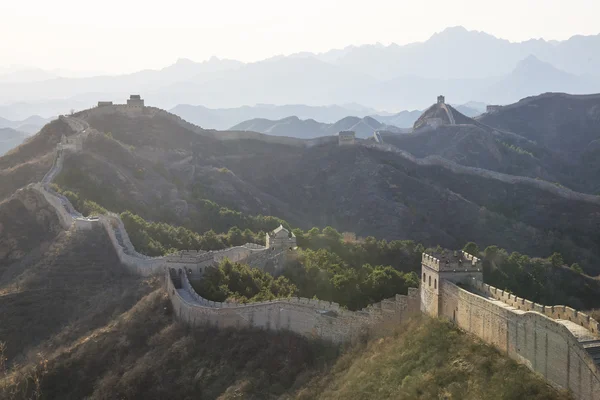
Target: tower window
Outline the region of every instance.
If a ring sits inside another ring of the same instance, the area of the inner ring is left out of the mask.
[[[429,276],[429,286],[431,286],[431,276]]]
[[[426,275],[427,274],[423,273],[423,279],[424,283],[426,280]]]
[[[434,279],[434,289],[437,289],[437,279]]]

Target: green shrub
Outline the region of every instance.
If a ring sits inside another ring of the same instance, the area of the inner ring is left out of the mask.
[[[199,282],[194,284],[195,290],[202,296],[210,300],[222,302],[227,300],[238,303],[257,302],[289,297],[297,295],[297,288],[286,278],[282,276],[275,278],[269,274],[257,268],[251,268],[247,265],[239,263],[233,263],[226,259],[216,267],[207,268],[202,278]]]

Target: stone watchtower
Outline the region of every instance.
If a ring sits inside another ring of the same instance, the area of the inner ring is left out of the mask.
[[[350,145],[354,145],[355,143],[355,132],[353,131],[340,131],[338,134],[338,144],[341,146]]]
[[[143,108],[144,106],[144,101],[141,97],[140,95],[133,95],[133,93],[127,101],[127,105],[131,107]]]
[[[266,248],[273,250],[283,250],[292,249],[296,248],[296,236],[281,225],[272,232],[266,234]]]
[[[471,284],[475,281],[483,281],[482,263],[479,259],[469,254],[462,251],[442,251],[444,252],[431,254],[422,253],[422,264],[420,293],[421,297],[421,311],[435,317],[439,316],[442,305],[443,297],[443,287],[444,281],[448,281],[458,285],[466,285]]]
[[[440,94],[437,98],[437,104],[445,104],[445,96],[441,95]]]

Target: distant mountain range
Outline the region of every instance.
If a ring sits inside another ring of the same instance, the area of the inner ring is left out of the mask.
[[[11,128],[0,128],[0,156],[4,154],[10,150],[16,147],[22,143],[28,135],[27,133],[15,130]]]
[[[98,99],[122,102],[129,93],[140,93],[149,104],[168,109],[178,104],[202,104],[211,108],[232,108],[255,104],[298,104],[317,105],[358,103],[372,109],[393,111],[422,109],[428,106],[438,94],[445,94],[449,103],[461,104],[471,101],[506,104],[527,96],[553,91],[581,94],[600,91],[600,58],[591,56],[600,53],[600,36],[576,36],[562,42],[532,40],[520,43],[512,43],[481,32],[471,31],[459,27],[445,29],[424,42],[401,46],[394,44],[388,46],[370,45],[334,50],[320,54],[304,53],[278,57],[247,64],[232,60],[213,59],[199,63],[184,59],[160,70],[147,70],[125,75],[81,78],[57,78],[29,82],[0,80],[0,116],[11,119],[21,119],[33,114],[49,116],[93,106]],[[263,116],[253,115],[242,120]],[[269,117],[277,120],[285,116]],[[33,78],[40,79],[37,72]]]
[[[212,109],[202,106],[196,106],[181,104],[168,111],[181,117],[186,120],[204,128],[224,130],[248,120],[259,118],[261,119],[278,120],[293,116],[303,119],[313,119],[320,122],[330,124],[348,116],[355,116],[362,117],[377,114],[377,110],[356,104],[321,106],[293,105],[281,105],[261,104],[254,106],[246,106],[234,108]]]
[[[74,115],[92,126],[84,153],[69,153],[64,162],[64,185],[88,199],[108,208],[132,210],[148,220],[190,225],[195,230],[208,229],[207,200],[248,215],[276,215],[301,228],[330,226],[364,237],[373,235],[387,240],[410,239],[423,244],[459,248],[474,237],[482,248],[493,245],[538,257],[558,252],[597,275],[600,256],[598,229],[600,222],[600,191],[599,96],[578,96],[551,94],[525,99],[472,120],[454,107],[450,108],[456,124],[399,135],[383,134],[384,147],[365,143],[340,148],[334,139],[307,142],[253,132],[225,132],[199,129],[165,113],[150,109],[140,113],[99,113],[83,111]],[[58,118],[43,128],[41,132],[0,159],[0,198],[9,196],[16,190],[39,180],[52,161],[52,151],[62,136],[74,133],[68,123]],[[333,132],[358,124],[373,130],[374,118],[346,118],[329,128]],[[443,107],[434,103],[427,112],[433,119]],[[274,131],[282,122],[266,128],[256,124],[248,128]],[[290,126],[303,125],[299,119],[288,119]],[[310,121],[315,130],[323,125]]]
[[[334,135],[341,131],[348,130],[354,131],[358,137],[363,138],[371,137],[376,130],[383,130],[395,133],[402,133],[403,129],[393,126],[384,124],[371,117],[346,117],[332,124],[321,123],[312,119],[302,120],[295,116],[277,120],[271,120],[258,118],[246,121],[232,127],[231,130],[241,130],[258,132],[276,136],[288,136],[306,139],[324,136]]]
[[[339,121],[351,117],[355,118],[346,121],[357,121],[366,117],[371,117],[374,121],[367,123],[370,128],[379,129],[385,128],[374,126],[373,122],[390,126],[391,131],[395,131],[399,128],[410,128],[422,113],[422,110],[404,111],[397,113],[386,113],[356,104],[323,106],[287,105],[279,106],[262,104],[262,105],[223,109],[211,109],[203,106],[179,105],[169,111],[203,128],[223,130],[231,129],[254,130],[258,132],[276,135],[303,137],[312,137],[311,132],[320,132],[326,134],[331,131],[330,126]],[[486,104],[482,103],[471,102],[466,104],[456,106],[457,110],[468,116],[473,117],[485,112]],[[341,124],[349,129],[352,125]]]
[[[33,115],[23,120],[13,121],[0,117],[0,128],[11,128],[15,130],[29,134],[33,134],[36,133],[46,124],[53,118],[43,118],[37,115]]]

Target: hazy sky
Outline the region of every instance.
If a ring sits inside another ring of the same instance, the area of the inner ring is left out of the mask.
[[[344,1],[322,0],[197,0],[193,1],[117,0],[84,1],[80,0],[0,0],[0,68],[16,64],[52,69],[56,68],[87,71],[128,72],[146,68],[161,68],[181,57],[201,61],[215,55],[222,58],[232,58],[244,61],[255,61],[275,55],[304,51],[321,52],[334,48],[378,42],[403,44],[427,40],[432,34],[450,26],[461,25],[471,30],[481,30],[511,41],[521,41],[533,38],[564,40],[576,34],[590,35],[600,33],[600,0],[392,0]]]

